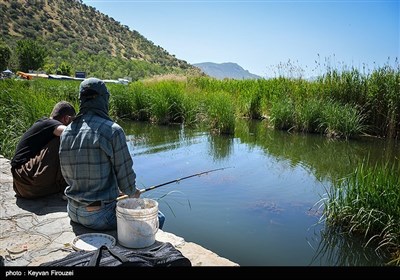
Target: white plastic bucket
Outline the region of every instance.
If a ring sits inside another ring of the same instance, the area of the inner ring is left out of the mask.
[[[142,248],[147,247],[155,243],[155,235],[159,228],[158,213],[158,202],[154,200],[146,198],[127,198],[117,202],[116,210],[117,222],[117,231],[118,241],[122,246],[130,248]]]

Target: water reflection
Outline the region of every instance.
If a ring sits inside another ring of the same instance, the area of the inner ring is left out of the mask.
[[[391,162],[399,159],[399,143],[395,141],[388,141],[380,139],[367,137],[349,141],[339,140],[334,140],[317,135],[309,134],[291,134],[286,132],[269,129],[265,123],[261,122],[246,122],[242,120],[236,127],[235,136],[239,138],[242,142],[249,143],[253,146],[262,147],[266,154],[273,155],[278,159],[289,160],[291,166],[301,165],[310,170],[314,176],[320,180],[336,180],[345,176],[353,172],[356,166],[367,158],[369,158],[369,164],[373,165],[378,164],[384,164],[388,161]]]
[[[318,233],[319,237],[317,238],[320,240],[316,249],[316,252],[312,260],[310,265],[320,265],[321,261],[327,262],[334,266],[385,266],[390,260],[390,253],[374,249],[378,247],[378,244],[371,243],[367,248],[365,245],[365,240],[359,237],[341,233],[329,227],[326,227]]]
[[[204,134],[204,132],[193,130],[194,129],[187,130],[181,125],[159,126],[138,122],[120,122],[120,124],[124,129],[127,135],[127,139],[128,143],[133,151],[133,155],[149,154],[171,150],[173,150],[186,145],[193,145],[200,134]],[[132,149],[133,145],[136,149]]]
[[[169,195],[164,198],[159,208],[168,216],[164,229],[201,245],[242,265],[323,265],[327,266],[346,265],[368,265],[383,264],[382,259],[370,247],[364,248],[361,241],[352,236],[345,237],[325,227],[324,223],[319,223],[322,211],[317,204],[331,186],[331,182],[352,172],[359,162],[369,158],[370,164],[379,164],[399,159],[400,150],[397,143],[370,138],[363,138],[356,141],[333,141],[319,135],[293,134],[268,128],[265,122],[241,120],[237,122],[234,136],[223,136],[213,135],[199,128],[186,128],[180,125],[172,126],[160,126],[136,122],[121,123],[126,133],[133,158],[139,186],[147,187],[207,170],[229,166],[233,168],[193,178],[145,194],[158,198],[170,193],[180,194],[180,197]]]
[[[234,141],[233,137],[225,135],[216,135],[212,134],[207,137],[208,138],[209,148],[209,153],[212,158],[217,162],[230,157],[233,151],[233,141]]]

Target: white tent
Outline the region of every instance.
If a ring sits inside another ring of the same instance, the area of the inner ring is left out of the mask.
[[[2,71],[0,74],[0,78],[12,78],[13,76],[13,72],[10,70],[9,69]]]

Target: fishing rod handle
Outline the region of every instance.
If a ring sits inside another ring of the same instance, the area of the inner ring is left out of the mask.
[[[124,195],[117,197],[116,201],[117,199],[117,201],[128,198],[130,196],[128,195]],[[139,191],[139,195],[140,194],[146,191],[145,189],[136,189]]]

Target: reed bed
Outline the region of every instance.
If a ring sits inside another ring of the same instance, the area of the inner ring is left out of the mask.
[[[271,79],[245,80],[218,80],[207,77],[195,76],[186,78],[171,76],[134,82],[129,85],[107,84],[111,93],[110,106],[110,115],[117,119],[123,119],[153,122],[159,124],[181,123],[187,125],[207,125],[212,132],[234,135],[235,129],[234,118],[267,119],[266,125],[282,130],[321,134],[328,137],[350,139],[366,134],[397,139],[400,135],[400,67],[397,62],[396,67],[385,66],[374,70],[366,76],[354,69],[340,71],[331,69],[314,81],[281,76]],[[9,155],[16,141],[16,135],[20,135],[34,120],[42,115],[48,115],[53,105],[60,100],[67,100],[78,106],[78,81],[65,81],[38,79],[33,81],[1,80],[0,85],[2,106],[0,114],[2,118],[1,125],[2,153]],[[18,115],[18,120],[10,120],[9,115]],[[10,127],[16,127],[16,132],[10,132]]]
[[[208,123],[210,130],[219,134],[234,134],[235,126],[235,112],[233,104],[231,100],[231,95],[223,91],[208,93],[206,100],[206,122]]]
[[[324,206],[324,221],[329,228],[334,228],[339,232],[362,236],[366,240],[365,245],[375,242],[377,245],[376,251],[383,250],[390,251],[393,255],[393,259],[390,263],[400,265],[400,189],[400,165],[398,161],[390,164],[367,166],[366,162],[359,164],[354,172],[341,180],[334,182],[333,187],[327,193],[327,199],[323,200]]]

